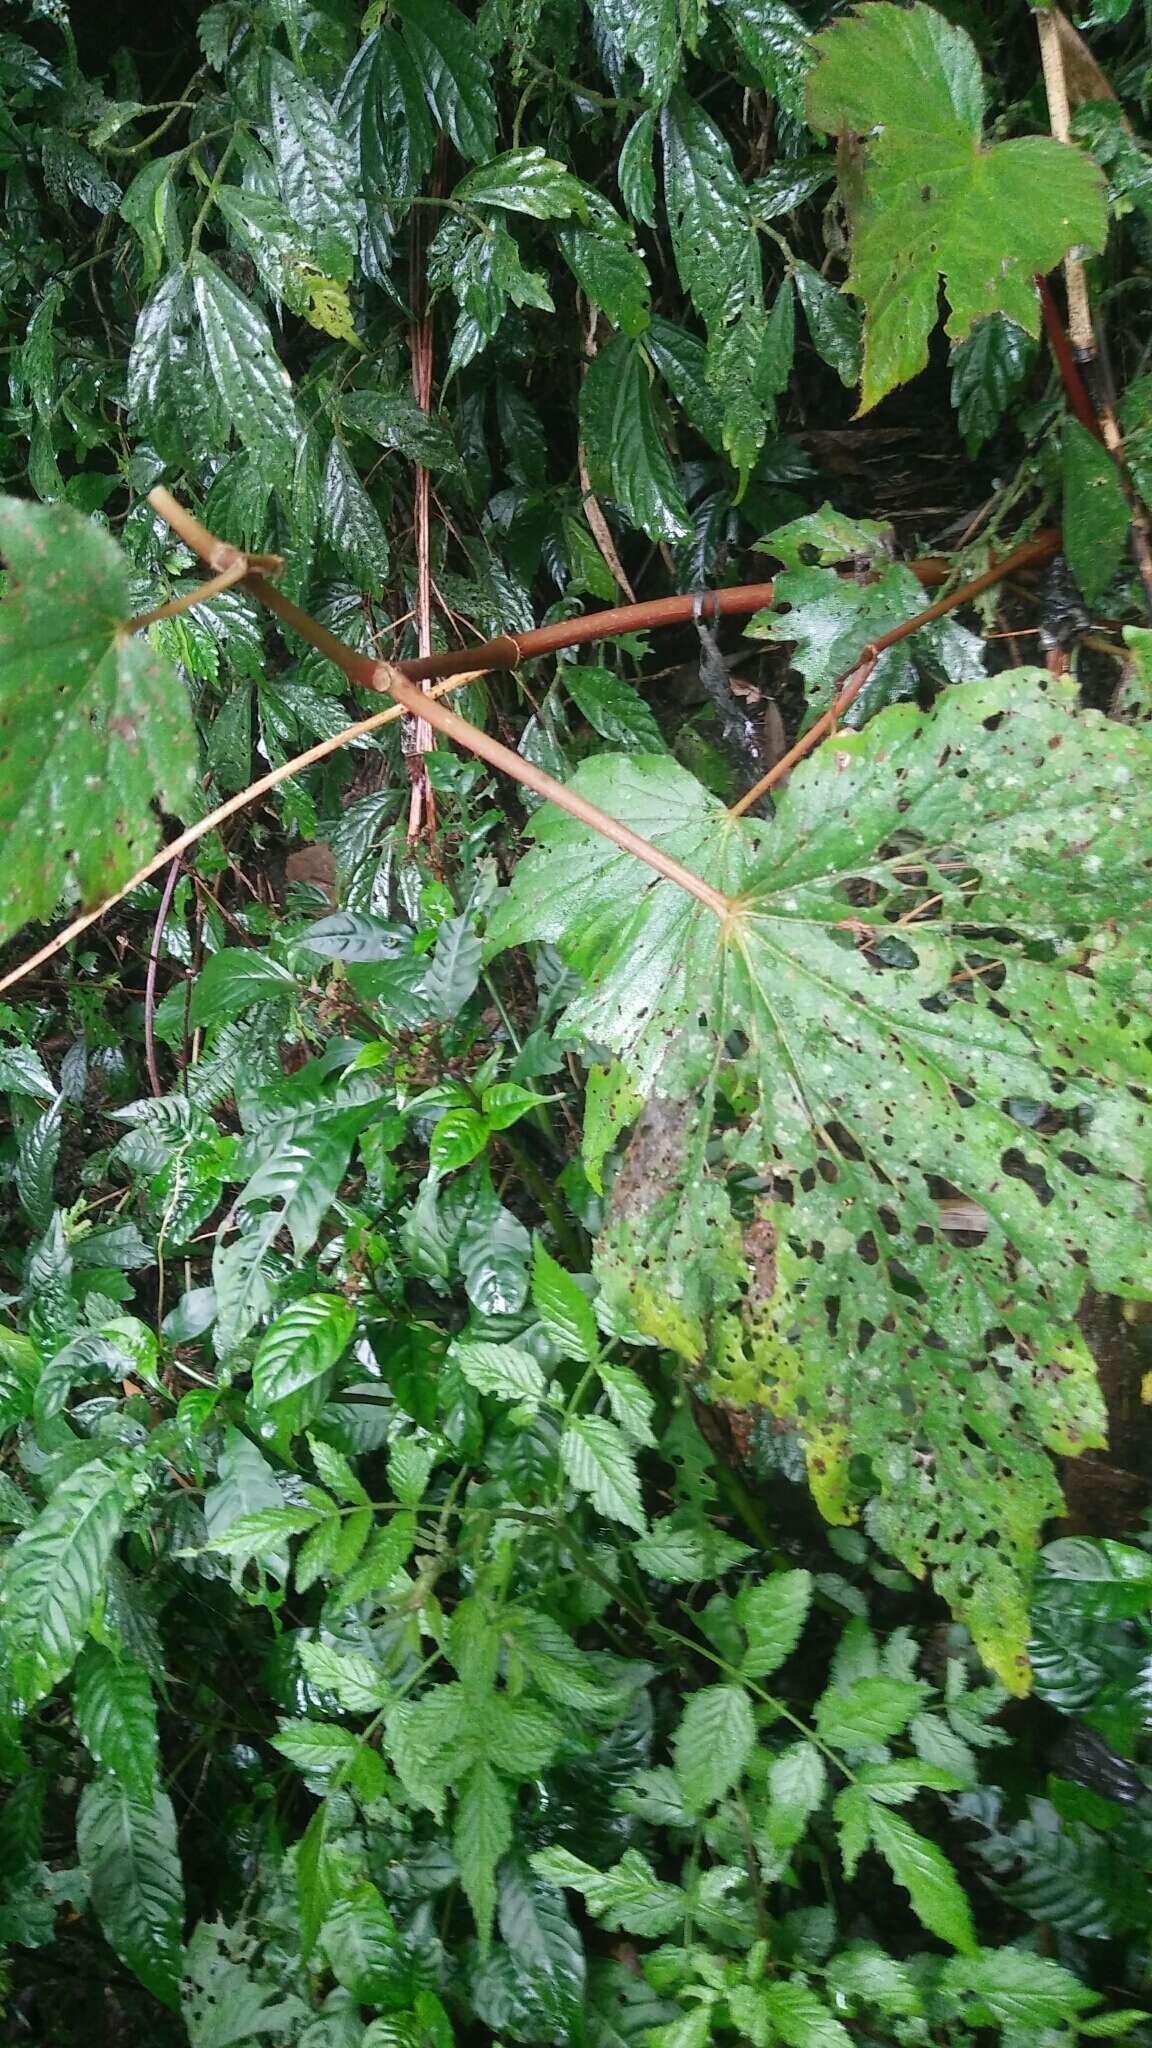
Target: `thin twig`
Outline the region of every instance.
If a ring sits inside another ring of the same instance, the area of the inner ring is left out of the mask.
[[[0,994],[17,984],[80,936],[171,861],[182,856],[211,831],[292,776],[345,747],[355,739],[398,720],[404,711],[397,703],[351,725],[292,758],[230,798],[163,847],[123,885],[90,910],[81,914],[45,945],[0,980]],[[478,673],[443,679],[436,687],[436,695],[447,694],[476,679]]]
[[[740,815],[776,784],[823,739],[833,731],[847,708],[862,689],[880,654],[939,618],[965,604],[1018,569],[1048,559],[1058,546],[1058,537],[1043,534],[1033,541],[1025,543],[981,574],[879,637],[860,650],[850,667],[834,680],[832,704],[796,743],[731,809],[732,815]]]
[[[142,630],[155,623],[178,615],[208,600],[241,581],[249,572],[249,559],[242,553],[232,565],[196,588],[126,622],[123,631],[127,634]]]
[[[346,645],[261,576],[249,576],[246,587],[306,641],[328,656],[350,679],[362,687],[390,694],[413,716],[423,716],[431,726],[632,855],[706,905],[718,918],[725,919],[729,910],[728,899],[707,882],[520,755],[432,699],[425,699],[416,684],[392,664],[374,662]],[[200,543],[208,560],[221,548],[218,539],[200,526]],[[167,491],[151,493],[151,500],[161,511],[168,503],[183,511]],[[188,522],[184,529],[173,520],[176,530],[190,532],[198,522]]]

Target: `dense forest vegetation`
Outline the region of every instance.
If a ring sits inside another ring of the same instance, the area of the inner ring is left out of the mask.
[[[1151,2043],[1152,1615],[1148,912],[1152,863],[1152,152],[1140,138],[1152,88],[1148,0],[1096,0],[1078,18],[983,0],[463,0],[175,0],[166,8],[27,0],[0,25],[2,400],[0,682],[0,2041],[49,2048],[1069,2048],[1080,2039]]]

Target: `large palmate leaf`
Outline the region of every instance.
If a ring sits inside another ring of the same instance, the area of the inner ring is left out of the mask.
[[[99,900],[126,880],[157,843],[154,801],[185,816],[195,803],[195,738],[186,690],[143,639],[126,636],[122,628],[130,612],[126,565],[108,534],[66,506],[43,506],[0,498],[0,548],[9,570],[7,595],[0,610],[0,837],[20,858],[6,858],[0,894],[0,940],[29,920],[48,918],[71,883],[86,901]]]
[[[1150,1131],[1139,1093],[1152,1073],[1146,1034],[1132,1013],[1123,958],[1111,967],[1113,919],[1133,927],[1147,905],[1148,741],[1092,714],[1073,718],[1069,694],[1035,670],[946,690],[932,715],[899,706],[821,750],[794,775],[770,826],[735,819],[668,758],[600,758],[581,769],[576,786],[726,892],[732,907],[724,920],[561,815],[545,814],[492,929],[492,945],[548,939],[586,979],[565,1028],[597,1050],[610,1046],[649,1099],[618,1178],[596,1265],[614,1315],[710,1369],[735,1399],[762,1398],[801,1429],[820,1505],[833,1520],[851,1516],[850,1460],[871,1461],[873,1530],[916,1573],[930,1568],[1008,1684],[1025,1685],[1026,1589],[1038,1526],[1061,1500],[1046,1451],[1074,1452],[1101,1438],[1102,1412],[1089,1355],[1073,1320],[1086,1280],[1122,1296],[1152,1292],[1152,1250],[1140,1189]],[[959,1194],[979,1206],[976,1229],[958,1238],[941,1203]]]
[[[969,35],[924,4],[901,7],[889,0],[874,2],[815,38],[818,61],[807,82],[808,119],[818,131],[867,138],[862,170],[850,157],[841,173],[853,228],[851,287],[866,303],[862,410],[925,366],[942,277],[950,307],[947,332],[961,340],[979,320],[999,312],[1035,336],[1041,319],[1034,277],[1052,269],[1079,243],[1099,250],[1106,235],[1105,187],[1088,154],[1047,137],[1026,137],[988,146],[981,141],[986,102],[978,55]]]

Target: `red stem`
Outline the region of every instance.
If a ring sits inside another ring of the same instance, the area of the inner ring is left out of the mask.
[[[1082,425],[1099,441],[1104,442],[1104,434],[1077,364],[1048,280],[1038,273],[1036,280],[1039,292],[1045,329],[1061,378],[1069,404]]]

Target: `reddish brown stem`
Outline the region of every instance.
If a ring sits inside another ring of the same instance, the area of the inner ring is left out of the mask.
[[[1080,423],[1102,443],[1105,437],[1075,358],[1048,280],[1038,273],[1036,280],[1039,292],[1045,329],[1069,404]]]
[[[991,568],[868,644],[833,684],[833,702],[796,743],[731,809],[734,815],[742,814],[785,775],[837,726],[843,714],[866,683],[880,654],[934,621],[965,604],[1015,571],[1048,559],[1057,549],[1060,537],[1045,533],[1032,542],[1024,543]]]

